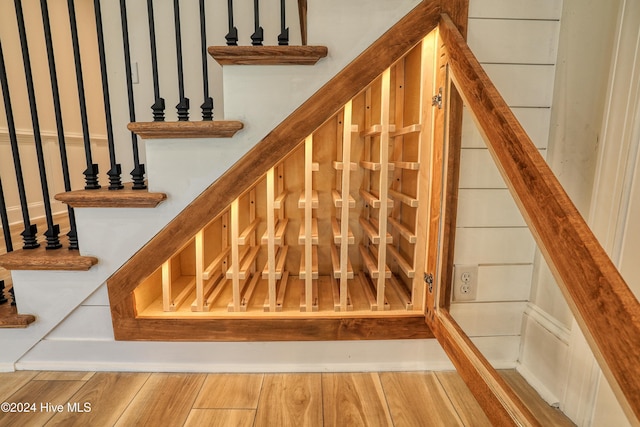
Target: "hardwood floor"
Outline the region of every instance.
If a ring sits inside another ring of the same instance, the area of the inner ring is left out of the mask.
[[[12,373],[0,373],[0,402],[7,402],[22,413],[0,411],[0,426],[126,426],[139,425],[184,426],[417,426],[490,426],[489,422],[466,386],[455,372],[313,373],[305,374],[221,374],[46,372],[19,371]],[[558,411],[545,404],[515,371],[501,371],[502,375],[512,384],[545,426],[569,426],[573,424]]]

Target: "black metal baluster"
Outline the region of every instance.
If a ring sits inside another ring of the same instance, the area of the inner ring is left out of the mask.
[[[125,65],[125,70],[127,86],[129,114],[130,122],[135,122],[135,109],[132,77],[129,38],[126,3],[126,0],[120,0],[120,10],[123,42],[123,46]],[[138,142],[137,135],[131,131],[133,157],[134,161],[134,168],[131,173],[133,181],[133,189],[137,190],[142,189],[146,189],[147,187],[144,181],[145,169],[144,165],[140,163]],[[157,81],[157,72],[154,78]],[[161,103],[164,105],[164,101]]]
[[[29,214],[22,168],[13,113],[11,102],[7,77],[1,41],[0,42],[0,83],[2,87],[3,97],[10,141],[15,170],[22,215],[25,229],[21,234],[23,238],[23,249],[33,249],[40,246],[36,239],[37,229],[36,224],[31,224]]]
[[[107,139],[110,163],[110,169],[107,173],[109,180],[109,190],[119,190],[124,188],[121,181],[121,165],[117,163],[116,156],[113,132],[110,99],[110,95],[108,82],[106,56],[105,51],[100,0],[94,0],[94,11],[96,27],[100,67],[101,71],[102,90],[106,124]]]
[[[5,243],[6,252],[12,252],[13,248],[11,234],[6,206],[2,182],[0,177],[0,221],[2,226],[4,239]]]
[[[57,72],[55,61],[47,0],[40,0],[43,23],[51,83],[58,139],[65,191],[71,191],[71,187],[68,160],[66,149],[66,141],[64,131],[61,108]],[[77,229],[74,210],[71,206],[67,206],[70,225],[70,230],[67,236],[69,240],[69,249],[75,250],[78,249]]]
[[[159,84],[159,79],[157,57],[157,51],[155,31],[155,25],[153,7],[153,0],[147,0],[147,7],[149,27],[150,41],[151,52],[152,72],[154,91],[154,104],[150,107],[152,108],[154,121],[164,121],[165,100],[160,97]],[[144,175],[144,170],[141,174]]]
[[[85,189],[89,190],[101,188],[98,181],[98,165],[93,163],[92,159],[91,146],[88,121],[84,85],[82,67],[80,56],[80,51],[74,0],[67,0],[69,14],[71,34],[76,74],[76,82],[77,84],[84,144],[86,162],[87,168],[84,172],[85,178]]]
[[[286,25],[285,0],[280,0],[281,12],[281,32],[278,38],[278,45],[289,45],[289,29]]]
[[[15,4],[22,54],[32,121],[37,160],[38,164],[45,214],[48,229],[44,234],[47,241],[46,249],[57,249],[62,246],[59,240],[59,225],[54,224],[47,179],[45,165],[39,122],[30,58],[26,35],[26,31],[22,9],[21,0],[14,0]]]
[[[213,118],[213,100],[209,95],[209,89],[208,72],[207,59],[208,55],[207,51],[206,30],[205,0],[200,0],[200,21],[201,39],[202,61],[203,85],[203,95],[204,103],[201,105],[203,121],[211,121]]]
[[[176,50],[178,74],[179,103],[176,106],[178,118],[178,121],[188,121],[189,117],[189,99],[185,97],[184,88],[184,80],[183,65],[182,50],[180,17],[179,0],[174,0],[174,24],[175,28]]]
[[[260,25],[259,20],[259,0],[254,0],[254,32],[251,36],[252,41],[252,45],[257,46],[261,46],[263,41],[263,29]]]
[[[227,41],[227,45],[232,46],[237,46],[238,38],[238,33],[237,29],[234,25],[233,8],[233,0],[228,0],[228,22],[229,32],[225,37]]]
[[[2,280],[0,280],[0,305],[8,302],[8,300],[5,295],[5,282]]]

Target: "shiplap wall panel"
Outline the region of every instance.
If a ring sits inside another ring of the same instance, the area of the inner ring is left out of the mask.
[[[526,301],[529,297],[533,266],[530,264],[514,264],[510,265],[479,265],[478,274],[478,282],[477,297],[476,301],[482,302],[497,301]],[[500,283],[500,287],[495,285]]]
[[[562,0],[470,0],[469,5],[469,18],[499,18],[522,19],[559,19],[562,11]]]
[[[478,60],[483,63],[553,64],[557,55],[557,42],[560,26],[559,21],[543,20],[483,19],[473,19],[469,21],[468,34],[468,43]]]
[[[69,315],[67,319],[47,335],[46,340],[104,340],[108,341],[114,339],[113,330],[111,323],[111,314],[109,306],[88,306],[82,305]]]
[[[478,265],[478,285],[476,302],[452,303],[452,314],[470,336],[510,335],[519,340],[526,303],[530,295],[535,249],[535,243],[518,210],[478,130],[469,111],[463,111],[463,136],[460,166],[459,201],[455,247],[454,264]],[[562,2],[558,0],[470,0],[468,41],[472,50],[544,158],[546,151],[550,127],[550,117]]]
[[[523,264],[533,262],[535,243],[529,229],[525,227],[515,228],[457,228],[455,243],[456,252],[454,258],[456,264]],[[496,287],[504,284],[496,283]]]
[[[511,107],[550,107],[552,101],[555,67],[551,65],[498,64],[483,64],[483,67],[507,103]]]
[[[511,335],[519,335],[521,331],[521,323],[522,315],[526,306],[526,302],[488,302],[486,303],[454,303],[451,307],[451,313],[456,320],[467,334],[475,337],[482,336]]]
[[[457,226],[466,228],[471,227],[475,228],[482,227],[524,227],[526,224],[517,206],[510,193],[507,189],[482,189],[478,190],[466,189],[460,189],[458,199],[458,207]]]
[[[550,108],[546,107],[537,107],[532,108],[520,107],[512,109],[516,117],[534,143],[539,148],[546,148],[548,141],[550,121]],[[472,116],[466,109],[463,113],[462,138],[462,148],[487,148],[486,144],[477,128]]]

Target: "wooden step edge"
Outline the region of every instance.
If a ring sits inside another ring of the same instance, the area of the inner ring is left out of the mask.
[[[231,121],[216,120],[212,121],[188,121],[166,122],[162,121],[152,122],[133,122],[128,124],[127,128],[143,139],[161,139],[184,138],[231,138],[244,126],[242,122],[238,121]]]
[[[0,328],[26,328],[27,326],[35,321],[35,316],[27,314],[19,314],[16,313],[0,317]]]
[[[78,190],[57,194],[54,198],[74,208],[86,208],[90,207],[107,208],[153,208],[166,199],[167,195],[163,193],[153,193],[146,190],[132,190],[133,183],[124,183],[125,188],[120,190],[109,190],[106,186],[96,190]]]
[[[86,271],[98,263],[98,259],[94,257],[80,255],[78,251],[63,248],[55,250],[46,250],[43,244],[40,248],[25,250],[22,249],[0,255],[0,266],[8,270],[48,270],[71,271]]]
[[[212,46],[208,48],[209,54],[221,65],[313,65],[323,58],[327,56],[328,50],[326,46]]]

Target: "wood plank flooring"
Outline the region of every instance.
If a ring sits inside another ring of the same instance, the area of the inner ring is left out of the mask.
[[[0,373],[0,401],[12,404],[29,404],[29,412],[0,412],[0,426],[23,425],[32,427],[45,426],[124,426],[141,425],[176,426],[390,426],[489,426],[489,422],[466,386],[455,372],[311,373],[285,374],[234,374],[78,372],[37,372],[20,371],[12,373]],[[517,391],[545,426],[569,426],[573,424],[558,411],[545,404],[524,380],[514,371],[501,371],[502,375]]]

